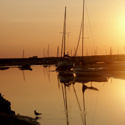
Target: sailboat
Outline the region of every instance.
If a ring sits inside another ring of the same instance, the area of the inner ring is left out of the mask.
[[[102,73],[102,69],[99,67],[100,68],[93,67],[95,68],[90,67],[93,65],[89,64],[86,64],[82,59],[80,63],[80,60],[77,64],[76,62],[73,68],[74,73],[75,71],[76,76],[81,76],[81,77],[85,76],[83,77],[90,76],[99,76],[100,77]],[[85,0],[83,0],[83,7],[82,20],[80,30],[78,41],[75,52],[74,56],[78,55],[77,54],[78,49],[81,38],[82,38],[82,58],[83,56],[84,52],[83,54],[84,46],[84,35],[85,31],[84,33],[85,27],[84,23],[85,21]]]
[[[74,56],[76,56],[78,51],[79,46],[81,38],[82,38],[82,58],[83,56],[83,52],[84,38],[84,24],[85,20],[84,16],[85,14],[85,8],[84,10],[85,6],[85,0],[83,0],[83,6],[82,19],[80,29],[79,37],[78,38],[78,42],[76,47]],[[86,71],[88,70],[88,65],[87,67],[84,63],[83,65],[83,61],[77,61],[77,64],[76,62],[73,68],[73,71],[76,73],[83,71],[83,70]]]
[[[62,40],[61,52],[61,56],[62,58],[60,59],[62,60],[57,63],[57,67],[56,70],[59,71],[68,71],[73,67],[73,63],[69,61],[71,60],[69,60],[70,56],[67,54],[66,53],[66,9],[67,9],[65,5],[64,19],[63,31]]]

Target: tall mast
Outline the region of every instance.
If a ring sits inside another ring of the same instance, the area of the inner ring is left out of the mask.
[[[77,46],[75,52],[74,56],[78,55],[77,54],[78,49],[81,38],[82,36],[82,57],[83,55],[83,51],[84,45],[83,47],[84,43],[84,23],[85,17],[84,19],[85,13],[85,0],[83,0],[83,8],[82,17],[80,29],[80,33],[79,34]]]
[[[62,56],[65,56],[66,44],[66,5],[65,7],[64,20],[64,29],[63,33],[64,41],[64,55]]]
[[[65,7],[64,18],[63,31],[62,39],[61,52],[61,57],[64,57],[66,48],[66,5]]]
[[[83,57],[83,53],[84,43],[84,22],[85,10],[85,0],[83,0],[83,9],[82,22],[82,55]]]

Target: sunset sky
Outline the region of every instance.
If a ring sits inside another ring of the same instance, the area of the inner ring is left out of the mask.
[[[71,52],[71,49],[73,53],[75,48],[77,44],[80,27],[82,14],[82,0],[0,0],[0,54],[0,58],[7,57],[22,57],[22,52],[24,48],[25,53],[25,57],[34,56],[36,55],[40,57],[42,56],[46,56],[48,44],[50,47],[50,56],[56,56],[56,50],[57,46],[61,46],[61,40],[63,25],[64,7],[67,6],[67,32],[70,32],[67,36],[67,51]],[[98,54],[109,54],[109,48],[112,47],[113,53],[125,53],[125,0],[86,0],[85,11],[85,32],[84,51],[84,55],[90,55],[94,54],[95,49]],[[79,49],[79,55],[81,55],[80,48]]]

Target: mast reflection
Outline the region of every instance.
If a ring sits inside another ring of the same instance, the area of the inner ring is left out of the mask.
[[[99,77],[95,75],[90,77],[89,76],[88,78],[86,73],[86,77],[77,76],[77,75],[70,71],[66,72],[68,71],[64,72],[65,71],[61,72],[63,71],[59,72],[58,73],[58,80],[61,86],[63,98],[64,106],[66,118],[66,124],[69,125],[69,119],[68,106],[67,93],[67,89],[68,87],[72,87],[73,89],[73,90],[76,100],[80,113],[80,115],[83,125],[86,125],[87,124],[86,119],[87,118],[86,113],[85,98],[85,91],[88,90],[99,91],[98,88],[94,87],[92,84],[92,82],[96,81],[97,82],[106,82],[107,80],[107,78],[103,77]],[[82,105],[84,106],[81,106],[80,101],[78,97],[78,96],[75,86],[76,83],[82,83],[82,89],[81,87],[83,98],[83,103]],[[89,82],[91,82],[91,86],[88,86],[84,84]]]

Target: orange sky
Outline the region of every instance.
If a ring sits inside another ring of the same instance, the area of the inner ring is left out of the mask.
[[[63,24],[64,6],[67,5],[67,31],[70,32],[69,37],[67,37],[67,49],[72,52],[76,46],[78,39],[79,32],[81,20],[82,10],[82,0],[54,0],[50,1],[46,0],[20,0],[22,1],[16,0],[0,0],[0,16],[1,14],[0,23],[0,57],[22,57],[22,50],[25,49],[25,57],[27,57],[36,55],[41,56],[46,55],[47,47],[49,43],[50,47],[51,56],[56,56],[56,47],[61,45],[61,35]],[[104,54],[109,53],[109,48],[112,47],[114,53],[125,53],[125,7],[124,9],[125,1],[123,0],[86,0],[85,19],[85,32],[84,51],[84,55],[88,54],[89,55],[93,54],[95,49],[97,50],[97,54]],[[81,54],[79,51],[79,55]]]

